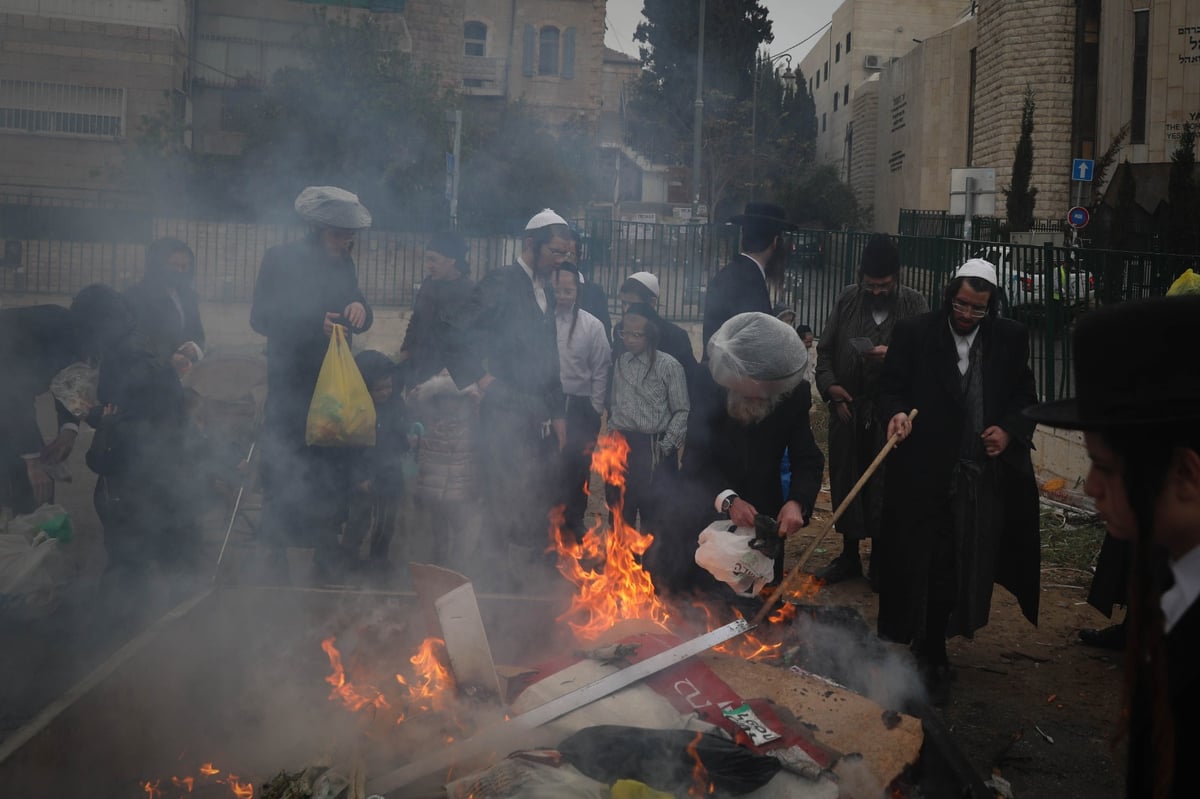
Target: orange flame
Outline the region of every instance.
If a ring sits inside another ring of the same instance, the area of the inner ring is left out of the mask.
[[[227,784],[237,799],[253,799],[254,795],[254,788],[251,782],[243,782],[235,775],[231,773],[227,775]]]
[[[141,788],[146,794],[148,799],[160,799],[162,795],[161,791],[159,789],[159,781],[152,783],[148,781],[145,781],[139,784]]]
[[[184,788],[187,793],[192,793],[194,786],[195,778],[190,776],[181,779],[173,776],[172,778],[172,784],[177,788]]]
[[[455,684],[451,672],[443,664],[447,658],[445,643],[441,638],[430,637],[423,641],[417,653],[409,659],[415,670],[415,679],[413,684],[407,683],[400,674],[396,674],[397,681],[408,688],[411,702],[420,710],[443,710],[453,696]]]
[[[596,523],[578,542],[564,532],[564,521],[561,506],[552,512],[551,523],[552,550],[558,554],[558,571],[578,589],[570,607],[559,619],[567,620],[576,637],[582,640],[594,640],[620,620],[635,619],[652,621],[665,629],[670,613],[657,596],[651,578],[638,561],[653,541],[653,536],[641,533],[624,522],[622,515],[626,468],[629,449],[628,442],[619,433],[608,433],[598,441],[592,456],[591,468],[609,485],[617,490],[617,499],[611,504],[612,528],[604,536],[601,522]],[[599,570],[586,565],[602,561],[604,567]]]
[[[687,753],[694,763],[692,771],[692,784],[689,788],[687,793],[689,797],[712,795],[715,791],[715,786],[709,779],[707,771],[702,762],[698,752],[698,746],[702,738],[702,733],[698,731],[686,748]]]
[[[208,762],[201,765],[199,769],[200,773],[206,776],[213,776],[220,773],[219,769],[215,768],[211,762]]]
[[[321,646],[327,655],[333,672],[324,679],[333,687],[329,699],[338,699],[349,709],[356,712],[368,706],[372,706],[376,709],[389,707],[388,702],[381,692],[372,686],[367,685],[357,688],[347,680],[340,653],[335,646],[336,637],[331,637],[323,640]]]

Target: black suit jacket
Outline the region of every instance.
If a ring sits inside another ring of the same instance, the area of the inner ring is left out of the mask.
[[[771,313],[772,309],[769,292],[763,274],[755,261],[740,253],[731,263],[719,271],[708,283],[703,323],[703,345],[702,360],[707,360],[707,345],[712,336],[727,320],[740,313],[753,312]]]
[[[180,303],[177,308],[165,284],[149,279],[144,279],[129,288],[125,293],[130,302],[137,321],[138,328],[158,356],[167,360],[187,341],[193,341],[203,349],[205,345],[205,335],[198,308],[198,298],[194,290],[187,288],[176,291]]]
[[[553,292],[547,292],[548,312],[543,312],[537,304],[532,282],[520,265],[515,263],[491,271],[477,284],[468,303],[452,321],[454,329],[447,359],[447,367],[458,388],[464,388],[489,373],[497,381],[486,389],[490,400],[518,409],[535,419],[564,418],[565,400],[560,379],[557,333],[553,312]]]

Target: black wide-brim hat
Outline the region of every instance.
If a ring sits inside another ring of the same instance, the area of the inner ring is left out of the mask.
[[[1039,404],[1025,410],[1025,415],[1039,423],[1059,428],[1089,431],[1176,422],[1200,422],[1200,361],[1193,349],[1200,336],[1200,296],[1182,296],[1123,303],[1107,307],[1085,315],[1079,320],[1073,338],[1076,397]]]
[[[757,230],[776,231],[794,231],[798,229],[798,225],[788,220],[785,209],[777,204],[751,202],[746,204],[744,213],[735,215],[728,220],[727,224],[736,225]]]

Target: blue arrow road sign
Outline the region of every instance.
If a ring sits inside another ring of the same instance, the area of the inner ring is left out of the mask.
[[[1094,164],[1094,160],[1077,158],[1073,160],[1071,176],[1072,180],[1083,182],[1091,182],[1093,178]]]

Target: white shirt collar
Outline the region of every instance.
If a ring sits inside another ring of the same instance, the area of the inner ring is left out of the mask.
[[[766,281],[765,272],[765,266],[754,256],[744,252],[739,253],[748,258],[754,262],[758,267],[762,276],[763,276],[764,282]]]
[[[969,333],[965,335],[960,334],[954,329],[952,321],[948,319],[947,322],[951,332],[953,334],[958,356],[958,369],[961,375],[965,375],[969,367],[970,359],[970,351],[980,328],[978,325]]]
[[[543,313],[547,311],[549,302],[543,282],[535,278],[532,269],[525,263],[519,254],[516,259],[518,264],[530,280],[534,292],[535,300]]]
[[[1174,578],[1174,585],[1161,596],[1161,605],[1165,618],[1165,631],[1169,633],[1200,595],[1200,546],[1192,549],[1177,561],[1169,561],[1169,567]]]
[[[532,268],[525,263],[519,254],[516,259],[519,266],[520,266],[532,283],[536,284],[533,273]]]

